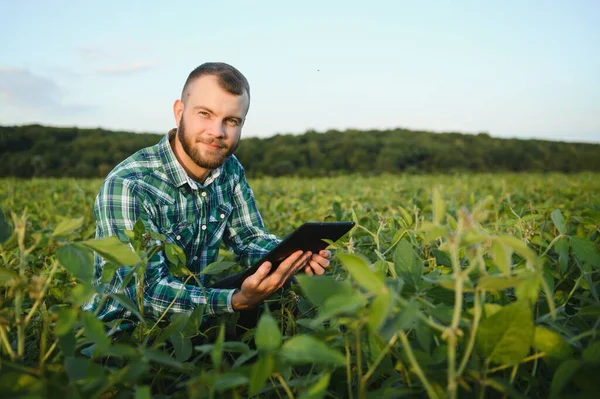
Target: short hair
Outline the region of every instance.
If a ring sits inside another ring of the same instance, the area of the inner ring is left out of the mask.
[[[242,73],[234,67],[228,64],[220,62],[207,62],[194,69],[189,75],[182,90],[181,98],[184,102],[184,97],[189,86],[194,80],[206,75],[212,75],[216,76],[221,87],[231,94],[242,95],[245,90],[250,100],[250,90],[248,81]]]

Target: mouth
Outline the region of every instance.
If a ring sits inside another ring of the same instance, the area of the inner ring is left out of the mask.
[[[215,141],[206,142],[204,141],[200,141],[200,143],[204,145],[206,147],[212,150],[218,150],[225,149],[227,148],[226,144],[217,142]]]

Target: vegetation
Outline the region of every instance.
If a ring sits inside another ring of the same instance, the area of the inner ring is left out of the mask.
[[[348,130],[343,132],[332,130],[322,133],[310,131],[300,135],[277,135],[266,139],[252,138],[243,139],[236,153],[250,176],[331,176],[353,173],[373,175],[384,173],[451,173],[460,171],[495,172],[559,172],[600,171],[600,144],[584,144],[555,142],[536,140],[498,139],[485,134],[471,135],[456,133],[438,133],[396,129],[383,131],[368,131]],[[163,135],[116,132],[97,129],[57,128],[32,125],[28,126],[0,126],[0,176],[25,177],[68,177],[103,178],[114,166],[137,150],[157,143]]]
[[[355,220],[358,226],[332,246],[334,260],[325,277],[298,276],[299,284],[270,301],[282,305],[262,314],[258,326],[234,340],[235,316],[203,320],[202,309],[159,322],[145,318],[142,306],[110,293],[139,316],[138,329],[116,341],[109,339],[102,323],[79,307],[95,291],[90,285],[93,249],[116,265],[128,265],[131,276],[140,276],[149,253],[167,247],[167,253],[178,254],[173,244],[146,240],[151,233],[137,228],[128,235],[136,253],[117,240],[95,240],[91,206],[100,181],[67,179],[0,180],[0,206],[7,216],[0,219],[0,387],[3,397],[206,397],[224,396],[231,397],[343,398],[422,397],[593,397],[599,388],[600,356],[599,317],[600,174],[594,173],[577,174],[461,174],[438,176],[387,175],[369,178],[357,176],[313,179],[265,178],[251,182],[268,229],[283,236],[306,220]],[[218,278],[236,269],[226,251],[208,272]],[[190,280],[177,255],[170,257],[174,272]],[[91,360],[80,352],[95,343]]]

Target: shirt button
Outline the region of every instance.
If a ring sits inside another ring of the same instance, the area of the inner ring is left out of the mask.
[[[204,190],[201,194],[202,197],[206,197],[207,195],[207,194]]]
[[[199,257],[195,256],[194,255],[193,260],[197,260],[198,258]]]
[[[201,228],[202,230],[206,230],[207,228],[207,226],[206,225],[202,225]]]
[[[220,218],[222,219],[226,217],[225,216],[224,214],[220,214]]]
[[[178,234],[176,237],[177,240],[180,240],[181,238],[180,234],[179,236]]]

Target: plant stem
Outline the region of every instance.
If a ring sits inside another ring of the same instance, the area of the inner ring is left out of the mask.
[[[288,396],[289,399],[294,399],[294,396],[288,385],[286,383],[282,376],[278,373],[274,373],[274,374],[277,378],[281,384],[283,388]]]
[[[167,312],[168,312],[183,290],[183,288],[182,287],[177,293],[166,309],[164,311],[152,327],[147,333],[147,337],[150,337],[150,334],[153,330],[160,322],[165,316]],[[192,276],[190,273],[182,285],[186,285],[189,280]]]
[[[361,325],[359,325],[356,330],[356,343],[357,369],[357,373],[359,384],[359,398],[363,399],[362,398],[362,394],[364,390],[362,378],[362,359],[361,336],[360,332],[361,328]]]
[[[366,386],[366,383],[368,380],[372,375],[376,369],[387,353],[395,343],[397,341],[398,335],[396,334],[395,333],[386,346],[381,352],[376,359],[367,372],[362,378],[363,382],[363,386]]]
[[[457,377],[460,377],[464,371],[468,362],[475,343],[476,335],[481,317],[482,311],[482,306],[480,298],[480,294],[477,290],[475,293],[474,312],[474,317],[470,335],[468,343],[457,373]],[[481,292],[482,298],[485,294],[485,291]]]
[[[16,356],[11,346],[3,326],[0,326],[0,337],[5,347],[5,348],[9,355],[12,361],[16,361]]]
[[[46,280],[42,289],[39,296],[27,315],[23,322],[24,325],[27,325],[33,316],[33,315],[42,302],[45,296],[46,291],[49,287],[53,277],[57,269],[59,264],[57,260],[53,260],[53,266],[51,270],[47,280]]]
[[[539,352],[537,353],[529,356],[522,359],[519,363],[524,363],[528,362],[532,360],[538,359],[546,355],[545,354],[544,352]],[[489,370],[488,373],[493,373],[499,371],[504,370],[511,367],[510,365],[502,365]]]
[[[351,358],[349,341],[348,336],[349,335],[345,334],[345,341],[346,363],[346,373],[347,381],[348,397],[349,399],[353,399],[352,388],[351,366]]]
[[[408,340],[405,333],[402,330],[399,334],[400,339],[404,348],[405,348],[407,356],[410,362],[414,372],[420,380],[426,390],[427,393],[430,398],[439,398],[423,372],[415,358]]]

